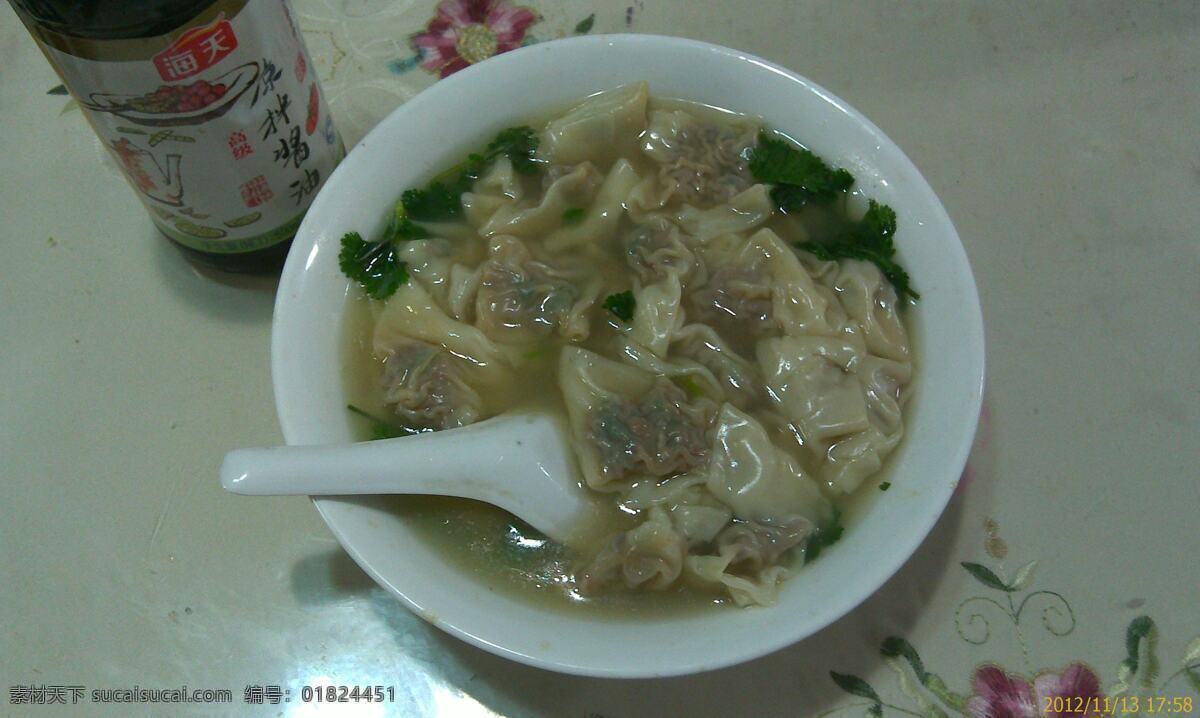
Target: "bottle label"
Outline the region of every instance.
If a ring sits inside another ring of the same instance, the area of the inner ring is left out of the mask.
[[[128,40],[86,40],[35,29],[35,35],[82,107],[90,123],[151,212],[152,219],[165,234],[181,244],[206,252],[239,253],[262,249],[291,237],[308,206],[344,152],[314,71],[285,0],[220,0],[168,35]]]

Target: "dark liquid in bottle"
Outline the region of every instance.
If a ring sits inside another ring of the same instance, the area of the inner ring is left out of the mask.
[[[213,4],[214,0],[10,0],[26,23],[34,24],[57,34],[89,40],[119,40],[158,37],[171,32],[184,25]],[[164,237],[193,263],[228,272],[264,274],[278,272],[282,267],[292,243],[290,238],[267,247],[247,252],[227,253],[206,252],[182,245],[163,232]]]

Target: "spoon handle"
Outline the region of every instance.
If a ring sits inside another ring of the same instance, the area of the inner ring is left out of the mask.
[[[453,430],[340,446],[290,446],[238,449],[228,453],[221,468],[221,482],[226,491],[246,495],[436,494],[486,499],[503,488],[494,477],[494,466],[487,457],[511,455],[522,448],[519,419],[508,417]]]

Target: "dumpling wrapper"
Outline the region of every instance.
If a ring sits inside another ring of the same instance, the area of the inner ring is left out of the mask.
[[[491,381],[502,381],[507,375],[507,368],[511,363],[505,352],[477,328],[453,319],[437,306],[430,295],[417,282],[409,281],[400,286],[394,295],[388,299],[376,320],[372,342],[373,352],[378,357],[387,356],[398,346],[410,339],[416,339],[435,346],[441,346],[457,357],[468,362],[480,373]]]
[[[551,121],[542,133],[538,152],[548,161],[555,164],[573,164],[590,161],[607,168],[616,158],[629,156],[634,152],[639,136],[647,125],[648,82],[643,81],[625,85],[595,94],[560,117]]]
[[[707,486],[714,497],[731,508],[737,517],[744,520],[779,524],[801,517],[815,525],[823,525],[831,515],[831,507],[814,482],[790,455],[776,447],[759,421],[726,403],[719,412],[712,445]]]
[[[555,180],[546,191],[538,204],[533,206],[523,206],[513,203],[501,204],[479,230],[480,235],[487,237],[499,234],[506,234],[528,239],[544,236],[562,225],[565,212],[570,209],[587,206],[591,204],[602,179],[601,173],[590,163],[582,163],[565,175]]]
[[[639,180],[637,173],[628,160],[620,159],[613,166],[597,191],[592,204],[588,207],[582,220],[576,224],[560,226],[545,238],[544,245],[548,250],[559,252],[568,249],[582,247],[598,247],[612,238],[625,211],[624,206],[625,199]],[[562,221],[561,213],[558,219]]]
[[[729,203],[702,210],[686,205],[677,213],[677,221],[684,231],[702,243],[724,234],[745,232],[755,228],[767,221],[776,208],[765,184],[756,184],[732,198]]]
[[[631,327],[633,339],[659,357],[665,357],[670,344],[676,332],[683,327],[684,319],[684,312],[680,304],[682,292],[680,280],[678,274],[670,274],[655,283],[642,287],[635,286],[635,309]]]
[[[806,440],[810,442],[825,442],[833,438],[865,430],[870,427],[863,387],[853,370],[863,353],[862,348],[846,338],[810,336],[806,337],[780,337],[762,340],[757,346],[757,357],[770,398],[784,416],[797,424]]]

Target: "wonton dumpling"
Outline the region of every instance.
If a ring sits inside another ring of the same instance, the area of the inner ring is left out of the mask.
[[[444,349],[434,347],[424,342],[411,341],[398,344],[384,359],[383,385],[385,403],[404,421],[406,426],[437,430],[442,430],[464,426],[476,422],[481,416],[483,399],[467,382],[462,362]]]
[[[727,527],[715,538],[719,553],[724,553],[727,548],[735,549],[730,562],[741,568],[756,570],[778,563],[786,552],[802,543],[812,536],[817,528],[815,524],[801,517],[797,517],[776,525],[764,524],[757,522],[738,522]]]
[[[690,294],[690,302],[697,309],[696,320],[708,322],[744,334],[759,336],[779,330],[790,336],[833,335],[846,325],[845,315],[830,289],[813,281],[794,251],[769,229],[761,229],[747,239],[735,234],[720,235],[696,250],[707,265],[720,268],[714,271],[705,284]]]
[[[411,281],[401,285],[394,295],[388,299],[376,320],[372,344],[376,357],[387,357],[396,347],[415,339],[444,348],[467,361],[493,379],[499,379],[497,373],[503,373],[509,362],[504,352],[476,327],[456,321],[435,305],[431,296],[417,283]]]
[[[589,160],[604,168],[620,157],[630,156],[647,121],[646,110],[649,93],[648,85],[645,81],[622,86],[593,95],[564,115],[550,122],[544,131],[539,146],[539,152],[550,162],[556,164],[575,164]]]
[[[658,481],[648,480],[636,483],[626,494],[620,504],[623,510],[644,511],[654,506],[662,506],[669,514],[673,525],[690,546],[709,543],[729,524],[733,513],[709,494],[705,486],[706,477],[701,474],[684,474],[679,476]]]
[[[729,203],[702,210],[686,204],[677,215],[677,221],[684,231],[699,241],[704,242],[724,234],[742,232],[756,228],[770,218],[775,206],[765,185],[757,184],[747,189],[731,199]]]
[[[570,274],[534,259],[528,248],[519,239],[509,236],[499,236],[492,239],[489,249],[490,257],[483,265],[475,298],[475,322],[487,336],[505,343],[526,343],[546,338],[555,332],[573,340],[585,339],[589,331],[586,312],[595,301],[600,290],[596,281],[590,282],[581,287]]]
[[[482,271],[482,267],[471,268],[463,264],[454,264],[450,270],[447,286],[447,294],[445,303],[451,314],[460,321],[469,323],[473,322],[475,296],[479,287]]]
[[[878,471],[886,458],[902,439],[904,428],[900,401],[902,390],[911,378],[911,364],[867,355],[861,360],[857,373],[864,388],[870,428],[838,440],[825,451],[825,462],[818,471],[819,478],[828,486],[841,493],[852,493],[866,477]]]
[[[703,265],[697,266],[695,254],[688,247],[677,226],[660,216],[651,216],[625,235],[622,241],[626,263],[642,281],[648,283],[671,273],[685,281],[703,284],[705,277]]]
[[[680,574],[686,552],[686,546],[682,536],[675,530],[666,512],[657,506],[648,511],[649,518],[635,529],[619,534],[612,539],[582,573],[578,581],[580,590],[586,594],[593,593],[607,585],[618,583],[628,588],[644,587],[653,590],[662,590],[673,584]]]
[[[637,173],[627,160],[622,159],[616,162],[603,181],[592,204],[588,207],[582,220],[576,224],[560,227],[545,238],[544,244],[548,250],[560,251],[574,247],[600,246],[612,237],[624,213],[624,199],[639,180]]]
[[[826,452],[827,460],[818,471],[819,478],[827,486],[838,493],[847,494],[852,493],[866,477],[879,471],[885,458],[897,445],[901,437],[900,433],[890,436],[885,435],[873,426],[865,430],[835,442]]]
[[[474,190],[491,195],[499,195],[515,201],[521,201],[523,194],[523,187],[519,176],[515,171],[509,158],[505,156],[501,156],[493,161],[491,165],[484,174],[477,179],[474,185]]]
[[[771,398],[785,417],[796,423],[807,442],[826,442],[830,439],[864,430],[870,426],[863,387],[854,371],[863,349],[842,338],[811,336],[807,337],[780,337],[760,341],[757,351],[758,360]]]
[[[690,394],[704,396],[719,403],[725,401],[725,390],[714,374],[704,365],[688,358],[674,357],[665,360],[633,340],[624,340],[616,343],[620,357],[632,365],[655,374],[673,379]]]
[[[684,313],[680,305],[681,291],[680,279],[677,275],[671,274],[653,284],[635,289],[636,304],[631,326],[631,335],[634,340],[660,357],[665,357],[674,334],[684,325]]]
[[[501,205],[479,230],[482,236],[505,234],[524,238],[541,237],[562,225],[564,213],[570,209],[590,206],[603,175],[589,162],[578,165],[570,172],[555,180],[546,191],[539,203],[533,206],[526,206],[510,203]]]
[[[834,283],[834,288],[848,315],[861,326],[867,349],[871,354],[893,360],[904,361],[909,357],[909,345],[907,333],[898,312],[896,291],[874,264],[859,260],[849,260],[842,263]]]
[[[702,118],[691,112],[680,110],[655,110],[650,113],[648,127],[642,142],[642,152],[661,165],[660,177],[688,204],[707,206],[726,202],[748,188],[754,181],[748,169],[746,151],[757,143],[758,124],[750,120],[723,115],[711,118]]]
[[[406,263],[409,275],[417,280],[432,294],[436,295],[439,300],[446,299],[446,287],[452,265],[452,248],[447,240],[439,238],[405,241],[396,248],[397,258]]]
[[[761,250],[767,258],[767,265],[774,285],[772,294],[773,316],[785,334],[792,336],[815,334],[829,335],[834,333],[844,325],[844,314],[831,292],[825,287],[814,282],[794,252],[771,230],[763,229],[751,236],[749,241]]]
[[[739,608],[753,605],[762,606],[772,606],[778,601],[778,584],[791,574],[784,566],[772,566],[762,569],[753,577],[742,576],[727,571],[737,551],[734,547],[726,547],[717,555],[690,555],[684,560],[683,575],[691,582],[708,587],[724,587]]]
[[[752,417],[727,404],[721,408],[712,445],[707,485],[713,496],[733,510],[735,516],[743,520],[774,524],[789,523],[800,517],[815,525],[823,523],[830,515],[830,506],[814,482],[791,457],[773,444],[761,424]]]
[[[676,189],[676,184],[674,180],[664,177],[661,172],[647,174],[634,186],[626,200],[626,206],[630,216],[633,221],[640,223],[657,212],[664,209],[673,197]]]
[[[760,395],[761,376],[756,367],[733,351],[709,325],[692,323],[676,332],[671,352],[676,364],[689,359],[707,369],[718,383],[724,401],[743,409]]]
[[[702,465],[707,455],[705,432],[709,420],[708,407],[689,399],[683,391],[668,381],[648,372],[607,359],[590,351],[570,346],[562,350],[559,372],[560,387],[567,410],[573,441],[585,479],[591,488],[612,491],[611,482],[648,477],[664,477]]]

